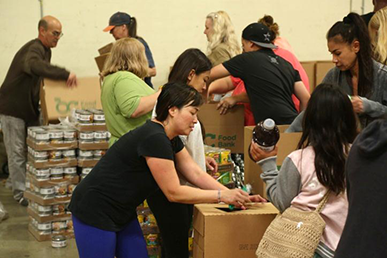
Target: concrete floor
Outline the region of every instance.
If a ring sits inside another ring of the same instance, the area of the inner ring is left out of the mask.
[[[28,227],[29,217],[27,213],[26,208],[17,203],[12,197],[12,192],[4,187],[4,185],[1,181],[0,186],[0,200],[5,207],[9,214],[9,219],[0,222],[0,258],[55,258],[59,257],[64,258],[73,258],[78,257],[75,241],[74,239],[67,239],[67,247],[63,248],[51,248],[51,241],[39,242],[30,234],[27,228]]]

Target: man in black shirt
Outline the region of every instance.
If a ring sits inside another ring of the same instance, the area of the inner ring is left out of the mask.
[[[374,7],[373,11],[366,14],[361,15],[361,16],[368,27],[369,22],[375,13],[379,10],[387,6],[387,0],[372,0]]]
[[[300,78],[298,71],[294,70],[291,64],[282,58],[274,54],[272,50],[277,47],[271,43],[272,36],[270,30],[264,25],[260,23],[252,23],[243,30],[242,37],[242,45],[244,53],[233,58],[215,67],[211,71],[210,82],[223,77],[231,75],[240,78],[244,81],[247,93],[243,93],[238,95],[227,98],[220,102],[219,107],[223,113],[230,107],[234,106],[237,102],[250,102],[255,121],[258,122],[270,117],[278,124],[290,124],[298,114],[291,97],[293,92],[300,101],[300,110],[305,109],[310,96]],[[217,89],[209,85],[209,94],[217,92]]]
[[[18,201],[25,207],[28,203],[23,197],[23,193],[25,189],[25,181],[26,173],[25,169],[27,157],[26,152],[26,130],[28,126],[39,125],[39,113],[40,87],[43,78],[47,78],[67,81],[67,85],[71,87],[76,85],[76,75],[62,68],[50,64],[51,54],[51,48],[55,47],[62,35],[62,26],[58,19],[51,16],[45,16],[39,22],[38,27],[39,33],[38,38],[30,41],[23,46],[15,55],[5,79],[0,89],[0,119],[2,127],[8,160],[9,174],[7,185],[12,188],[14,199]]]

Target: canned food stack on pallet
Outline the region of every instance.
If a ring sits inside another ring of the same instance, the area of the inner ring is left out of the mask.
[[[77,122],[78,138],[79,143],[78,156],[78,165],[81,169],[81,177],[84,178],[92,169],[97,163],[100,158],[105,154],[108,147],[108,141],[110,137],[110,133],[108,132],[106,127],[104,114],[102,110],[98,109],[88,109],[86,110],[76,110],[75,114],[75,118]]]
[[[60,235],[68,237],[73,237],[73,228],[71,218],[71,214],[67,209],[72,193],[79,181],[79,177],[77,173],[77,167],[76,150],[78,145],[76,129],[66,126],[43,126],[39,127],[29,127],[27,140],[28,150],[28,162],[26,166],[26,187],[25,198],[29,199],[29,206],[27,210],[30,216],[29,230],[35,237],[39,241],[51,240],[52,236],[56,235]]]
[[[231,151],[232,150],[215,147],[205,145],[205,153],[206,157],[210,157],[214,158],[214,159],[218,165],[218,171],[216,172],[210,171],[212,170],[208,170],[206,171],[210,174],[218,181],[222,184],[225,185],[230,188],[233,188],[234,184],[232,180],[232,175],[234,167],[234,165],[231,158]]]
[[[160,243],[161,239],[157,225],[156,220],[149,207],[145,200],[144,203],[137,207],[137,217],[140,224],[147,244],[148,254],[150,258],[161,258],[161,245]]]

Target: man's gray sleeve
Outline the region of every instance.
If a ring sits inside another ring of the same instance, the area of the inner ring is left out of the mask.
[[[270,202],[274,203],[273,204],[281,213],[290,206],[292,200],[300,193],[301,189],[301,178],[300,174],[298,170],[291,159],[287,157],[284,161],[279,172],[276,165],[276,156],[262,160],[258,163],[261,167],[263,172],[261,175],[261,177],[266,184],[266,193]]]

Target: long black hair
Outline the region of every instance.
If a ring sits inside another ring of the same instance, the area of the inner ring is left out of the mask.
[[[337,22],[331,27],[327,34],[327,39],[328,41],[334,38],[335,41],[340,41],[344,43],[351,44],[355,40],[359,41],[360,49],[357,55],[359,67],[358,92],[359,96],[369,97],[372,90],[373,82],[373,69],[372,52],[370,39],[368,30],[366,25],[364,21],[358,14],[354,13],[350,13],[342,20],[344,21]],[[341,36],[341,39],[340,39],[335,36]]]
[[[357,134],[357,120],[350,100],[348,96],[340,87],[330,84],[320,84],[313,92],[307,106],[303,120],[303,132],[297,148],[302,149],[312,145],[315,153],[315,159],[314,163],[317,176],[320,183],[338,195],[345,190],[345,176],[344,169],[350,143],[352,143]]]
[[[203,52],[195,48],[191,48],[186,50],[178,57],[173,66],[170,73],[168,78],[168,82],[179,82],[186,83],[189,75],[192,69],[194,69],[196,76],[204,72],[211,70],[212,66],[211,62]]]
[[[164,85],[159,96],[157,100],[156,109],[156,115],[157,113],[156,119],[161,122],[166,120],[169,114],[169,109],[173,107],[180,109],[187,105],[197,107],[201,106],[204,102],[202,97],[200,93],[192,87],[189,86],[185,83],[176,82],[172,83],[168,83]]]

